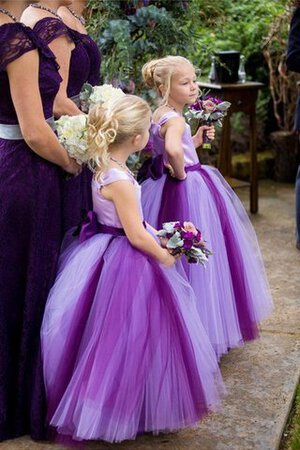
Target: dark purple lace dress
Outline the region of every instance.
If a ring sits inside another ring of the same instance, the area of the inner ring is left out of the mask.
[[[47,17],[37,22],[34,28],[35,33],[49,45],[55,39],[61,36],[65,36],[76,45],[72,51],[70,63],[69,76],[67,90],[67,94],[69,98],[78,96],[84,83],[88,81],[97,79],[95,72],[100,64],[99,57],[94,48],[91,50],[91,43],[84,39],[82,34],[68,27],[58,18]],[[63,203],[62,212],[63,222],[62,226],[63,232],[74,226],[78,225],[81,219],[81,210],[92,210],[92,201],[91,188],[92,172],[85,166],[80,176],[62,183],[62,195]]]
[[[57,259],[61,241],[61,226],[60,181],[62,173],[60,168],[35,154],[27,145],[24,140],[9,140],[0,138],[0,331],[0,441],[28,433],[37,440],[44,437],[45,402],[39,348],[40,328],[47,296],[55,275]],[[37,48],[40,56],[39,82],[45,118],[52,117],[52,105],[61,81],[53,53],[41,42],[37,39],[31,29],[19,23],[10,23],[0,26],[0,124],[17,125],[18,121],[11,97],[8,78],[6,70],[7,65],[27,52]]]

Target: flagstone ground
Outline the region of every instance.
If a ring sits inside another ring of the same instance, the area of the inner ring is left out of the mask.
[[[206,418],[195,428],[168,435],[153,436],[149,435],[142,436],[135,440],[115,445],[97,442],[88,445],[89,450],[269,450],[278,450],[282,432],[289,412],[300,373],[300,251],[296,250],[294,243],[294,190],[292,185],[281,184],[266,180],[260,182],[259,214],[250,217],[257,232],[267,271],[275,305],[273,316],[262,324],[260,339],[241,348],[233,350],[221,360],[221,368],[228,395],[225,399],[221,411]],[[27,436],[0,444],[0,450],[62,450],[61,446],[48,443],[34,443]],[[248,209],[248,190],[242,191],[238,193]]]

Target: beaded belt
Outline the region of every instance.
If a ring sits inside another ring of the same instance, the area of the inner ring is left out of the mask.
[[[20,124],[0,124],[0,137],[1,139],[12,140],[22,140],[24,139],[22,135],[21,129],[19,125]],[[46,119],[46,121],[50,127],[54,130],[55,130],[55,124],[54,117],[49,117],[51,118]]]

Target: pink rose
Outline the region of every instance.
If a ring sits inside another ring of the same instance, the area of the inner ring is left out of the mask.
[[[202,102],[203,109],[207,111],[208,112],[212,113],[213,112],[217,109],[217,107],[214,102],[213,102],[210,100],[206,100]]]
[[[194,236],[197,236],[198,232],[198,231],[192,222],[184,222],[183,225],[184,230],[188,231],[192,233],[193,233]]]

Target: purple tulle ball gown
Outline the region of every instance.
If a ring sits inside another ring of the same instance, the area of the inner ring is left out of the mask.
[[[69,437],[76,441],[99,439],[112,442],[134,439],[136,435],[145,432],[155,433],[172,431],[194,424],[208,411],[217,407],[219,394],[223,389],[216,356],[197,314],[194,294],[182,270],[182,277],[175,267],[165,269],[152,258],[131,246],[125,234],[113,204],[102,196],[100,187],[122,180],[130,181],[134,186],[140,203],[140,187],[131,174],[117,169],[110,169],[97,181],[92,184],[94,211],[83,224],[79,235],[61,255],[57,277],[48,299],[41,333],[45,380],[49,410],[48,415],[49,421],[60,437]]]
[[[62,172],[60,168],[42,158],[32,151],[21,137],[17,139],[3,137],[3,128],[17,128],[11,126],[19,123],[12,101],[6,68],[8,64],[34,49],[38,49],[40,58],[39,69],[39,83],[45,118],[53,116],[52,106],[61,81],[53,53],[41,42],[37,39],[32,30],[19,23],[9,23],[0,26],[0,84],[1,88],[0,105],[0,190],[0,393],[0,440],[8,439],[29,433],[33,438],[40,439],[44,437],[45,408],[41,361],[39,352],[40,330],[44,309],[49,290],[54,280],[61,241],[61,196],[60,187]]]
[[[272,312],[272,301],[264,268],[255,232],[244,208],[238,198],[217,169],[199,163],[192,138],[190,128],[187,123],[182,142],[187,179],[179,181],[167,174],[163,164],[167,162],[164,139],[160,136],[160,127],[173,117],[178,117],[178,113],[173,110],[164,114],[157,124],[153,123],[151,129],[151,136],[153,148],[153,158],[145,162],[140,174],[145,180],[142,185],[142,202],[145,219],[155,227],[161,228],[163,222],[178,220],[185,221],[192,221],[201,231],[209,249],[214,252],[205,267],[184,263],[186,273],[196,295],[197,305],[201,320],[219,357],[231,348],[241,345],[245,341],[258,337],[258,324]]]

